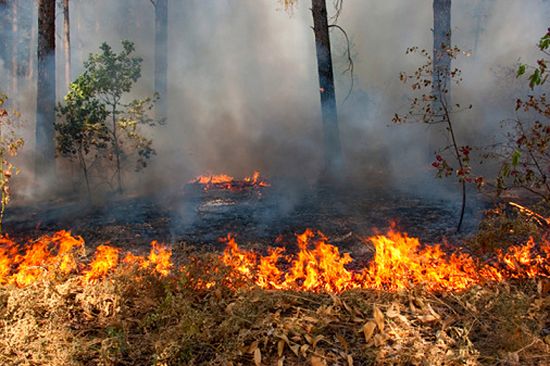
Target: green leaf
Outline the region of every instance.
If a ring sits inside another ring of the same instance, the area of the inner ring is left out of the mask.
[[[520,151],[516,149],[513,153],[512,156],[512,164],[514,167],[518,165],[521,156],[521,152]]]
[[[526,70],[526,65],[524,64],[520,64],[517,71],[516,77],[519,77],[525,74]]]

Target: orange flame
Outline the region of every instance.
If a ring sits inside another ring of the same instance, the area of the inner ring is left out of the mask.
[[[190,181],[189,183],[202,185],[204,190],[219,189],[238,191],[250,187],[267,187],[271,185],[262,178],[259,171],[254,171],[252,175],[244,178],[240,181],[226,174],[210,175],[201,175]]]
[[[18,286],[26,286],[34,282],[44,275],[51,274],[61,274],[65,275],[77,270],[77,261],[75,257],[75,251],[78,249],[83,249],[84,241],[81,237],[73,237],[68,231],[60,231],[50,236],[45,236],[33,243],[26,244],[24,254],[19,254],[18,248],[17,244],[12,241],[7,237],[3,237],[0,241],[0,283],[12,283]]]
[[[538,244],[532,239],[523,245],[512,246],[506,251],[497,252],[492,262],[484,263],[468,254],[457,251],[448,255],[440,245],[424,246],[417,239],[391,229],[384,235],[377,235],[366,240],[374,245],[374,256],[368,266],[358,269],[349,253],[340,253],[339,248],[331,244],[322,233],[308,230],[296,236],[297,250],[296,254],[287,254],[284,248],[270,248],[267,255],[262,256],[252,251],[240,249],[233,235],[228,235],[224,240],[226,247],[220,260],[230,269],[223,283],[233,287],[243,283],[232,279],[244,278],[261,288],[277,290],[295,290],[319,292],[340,292],[351,289],[380,289],[392,291],[420,287],[433,291],[460,291],[479,285],[514,279],[550,278],[550,241],[544,240]],[[83,284],[93,283],[106,277],[120,268],[134,268],[163,277],[171,274],[174,268],[171,250],[154,241],[147,257],[128,253],[122,256],[120,249],[107,245],[98,246],[89,264],[78,260],[83,256],[84,242],[82,238],[72,236],[69,232],[60,231],[52,235],[43,237],[21,247],[7,237],[0,237],[0,285],[27,286],[41,279],[72,275],[81,276]],[[197,289],[205,289],[216,285],[213,274],[206,271],[206,277],[197,280]],[[184,267],[179,267],[172,273],[188,273]]]
[[[418,239],[410,237],[405,234],[391,230],[385,235],[378,235],[367,239],[374,245],[375,255],[368,267],[358,270],[348,269],[353,260],[348,253],[340,254],[339,249],[327,242],[327,238],[320,233],[315,234],[309,229],[297,236],[298,253],[291,257],[284,255],[284,248],[271,249],[267,256],[260,257],[251,252],[239,248],[232,236],[222,258],[224,263],[234,270],[253,280],[258,287],[270,289],[340,292],[351,289],[383,289],[392,291],[420,286],[432,291],[455,291],[464,290],[478,284],[512,279],[546,277],[550,277],[550,243],[544,240],[538,252],[532,239],[522,246],[514,246],[504,253],[499,253],[495,265],[484,265],[466,253],[457,252],[449,255],[438,245],[422,247]]]

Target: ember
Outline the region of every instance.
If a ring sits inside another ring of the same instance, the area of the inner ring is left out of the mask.
[[[375,256],[366,268],[355,268],[350,253],[340,253],[339,248],[329,243],[327,237],[310,229],[296,236],[298,250],[297,254],[286,254],[283,248],[269,249],[268,255],[262,256],[239,247],[233,236],[229,235],[225,238],[226,248],[220,259],[230,270],[227,276],[242,277],[259,287],[264,289],[338,293],[351,289],[380,289],[392,291],[420,287],[433,292],[466,290],[475,285],[498,282],[511,279],[550,278],[550,242],[535,243],[532,239],[522,246],[512,246],[505,252],[497,252],[491,264],[484,264],[468,254],[459,252],[448,254],[438,245],[424,247],[417,239],[391,229],[384,235],[376,235],[364,241],[374,244]],[[127,268],[135,268],[161,276],[167,276],[171,273],[187,273],[183,266],[172,272],[171,250],[153,241],[149,256],[140,256],[128,253],[121,257],[120,249],[107,245],[100,245],[89,263],[79,260],[84,246],[83,238],[74,237],[64,230],[24,246],[24,253],[20,254],[16,243],[5,237],[0,241],[0,284],[13,284],[19,287],[25,287],[42,278],[73,275],[81,276],[83,284],[103,279],[116,270]]]
[[[222,190],[240,191],[249,188],[256,188],[269,187],[270,185],[267,181],[262,178],[259,171],[254,171],[252,175],[244,178],[241,180],[236,180],[231,176],[225,174],[213,175],[202,175],[190,181],[189,183],[201,185],[205,191],[217,189]]]

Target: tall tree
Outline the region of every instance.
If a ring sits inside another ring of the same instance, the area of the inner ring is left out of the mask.
[[[156,106],[156,118],[159,120],[166,120],[167,116],[167,72],[168,62],[167,58],[168,48],[168,0],[151,0],[155,9],[155,91],[159,96],[159,100]]]
[[[8,46],[10,43],[11,28],[10,23],[10,17],[8,4],[8,0],[0,0],[0,43],[3,47],[0,47],[0,60],[5,65],[9,65],[9,50]]]
[[[49,184],[55,173],[55,152],[54,133],[55,111],[56,91],[55,68],[55,18],[56,0],[38,0],[38,14],[37,67],[38,71],[37,76],[37,93],[36,134],[35,167],[36,178]]]
[[[326,2],[325,0],[312,0],[312,11],[314,26],[314,30],[318,71],[321,102],[324,137],[325,165],[326,173],[330,175],[341,162],[341,147],[340,143],[337,112],[332,58]]]
[[[63,0],[63,16],[64,20],[63,25],[63,37],[64,55],[65,63],[64,67],[65,83],[68,86],[71,82],[71,50],[70,27],[70,19],[69,4],[69,0]]]
[[[18,1],[12,1],[11,8],[11,26],[12,24],[11,33],[11,58],[10,65],[11,71],[11,94],[15,96],[18,94],[18,56],[19,26]]]
[[[433,19],[434,23],[433,28],[433,94],[436,100],[434,104],[435,113],[439,112],[442,104],[437,102],[444,96],[448,99],[446,103],[450,105],[450,81],[451,57],[448,50],[451,46],[451,0],[433,0]]]

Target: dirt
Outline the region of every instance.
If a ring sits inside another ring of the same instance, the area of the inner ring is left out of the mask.
[[[351,251],[362,250],[361,238],[386,230],[394,220],[400,229],[420,238],[425,242],[439,242],[445,239],[455,243],[476,229],[483,206],[479,204],[468,207],[462,232],[456,235],[455,228],[459,207],[450,205],[449,202],[421,197],[393,190],[340,190],[313,188],[291,191],[269,187],[244,189],[239,191],[217,190],[204,191],[199,185],[189,185],[178,193],[161,197],[143,197],[121,198],[96,206],[81,202],[51,202],[38,205],[14,206],[8,210],[5,221],[8,234],[14,238],[30,239],[62,229],[70,230],[74,234],[84,236],[88,246],[95,246],[106,242],[136,251],[147,247],[151,239],[170,244],[191,246],[196,250],[216,250],[224,246],[218,239],[234,232],[239,242],[261,249],[267,245],[272,245],[278,237],[281,243],[293,242],[294,233],[310,228],[322,231],[332,243]]]

